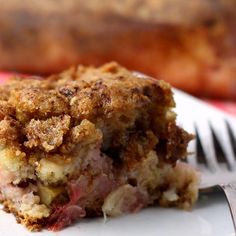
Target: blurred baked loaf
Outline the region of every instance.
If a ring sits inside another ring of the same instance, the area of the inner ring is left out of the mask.
[[[59,0],[55,1],[47,0],[42,1],[32,0],[25,0],[23,5],[21,0],[0,0],[1,7],[0,22],[0,70],[13,70],[30,73],[46,74],[60,71],[69,66],[81,63],[98,65],[111,60],[115,60],[131,69],[138,70],[158,78],[164,79],[177,87],[197,95],[226,98],[236,98],[236,33],[235,26],[236,0],[230,0],[148,0],[144,1],[134,0],[106,0],[102,1],[94,0]]]

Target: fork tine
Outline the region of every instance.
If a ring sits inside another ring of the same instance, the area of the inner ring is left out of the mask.
[[[236,119],[235,118],[227,117],[226,120],[232,133],[234,140],[235,142],[236,140],[236,124],[235,126],[236,122]]]
[[[216,172],[219,170],[219,166],[217,161],[216,156],[213,138],[213,135],[208,121],[201,119],[203,120],[198,120],[195,125],[196,125],[196,128],[199,139],[200,142],[206,159],[207,165],[212,172]]]
[[[229,166],[230,170],[234,170],[236,166],[236,164],[234,154],[233,147],[231,143],[230,136],[228,131],[227,124],[225,120],[219,117],[218,117],[213,120],[210,123],[214,133],[217,139],[218,140],[226,159]]]

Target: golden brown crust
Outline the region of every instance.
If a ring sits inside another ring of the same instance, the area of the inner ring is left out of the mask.
[[[14,106],[16,110],[16,114],[18,119],[24,121],[25,119],[28,120],[33,117],[40,118],[45,118],[53,116],[61,115],[62,114],[67,113],[67,105],[63,99],[59,95],[56,91],[50,91],[44,88],[35,88],[29,87],[31,88],[25,88],[18,90],[11,91],[9,102],[12,106]]]
[[[70,116],[66,115],[62,116],[49,118],[47,119],[42,121],[33,119],[26,125],[25,130],[25,131],[28,141],[24,143],[25,146],[29,148],[37,147],[47,152],[53,151],[63,143],[63,139],[64,135],[68,132],[70,125]]]
[[[4,119],[5,116],[13,116],[14,114],[14,108],[13,110],[11,106],[9,106],[9,105],[6,101],[2,100],[0,100],[0,120]]]
[[[20,123],[16,120],[10,117],[6,116],[5,118],[0,121],[0,143],[3,145],[7,144],[11,145],[18,146],[19,137],[21,132],[20,129]]]
[[[145,129],[151,128],[152,124],[156,115],[160,116],[165,114],[165,109],[171,108],[174,104],[170,87],[162,82],[143,78],[136,78],[136,76],[114,63],[110,63],[98,69],[79,67],[41,81],[35,80],[34,77],[21,81],[18,78],[10,80],[4,87],[11,92],[7,101],[2,101],[2,119],[11,120],[19,124],[25,132],[17,133],[19,144],[29,149],[38,148],[47,152],[52,151],[61,146],[65,137],[69,134],[73,135],[77,126],[84,120],[88,120],[92,122],[103,131],[104,146],[110,145],[110,141],[114,138],[113,143],[128,135],[127,129],[133,130],[138,125]],[[74,143],[80,141],[72,137],[71,141]],[[8,121],[3,120],[2,125],[6,126]],[[70,139],[66,138],[67,146]],[[27,139],[24,143],[20,141]]]

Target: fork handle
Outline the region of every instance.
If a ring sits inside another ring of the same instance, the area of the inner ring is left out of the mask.
[[[236,233],[236,182],[232,182],[228,184],[219,184],[219,186],[224,192],[230,209],[231,215],[233,222],[235,231]]]

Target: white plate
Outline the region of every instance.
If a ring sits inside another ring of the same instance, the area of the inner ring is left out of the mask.
[[[225,199],[222,193],[210,193],[212,194],[202,195],[195,207],[191,212],[184,211],[176,209],[165,209],[157,207],[153,207],[143,210],[136,214],[132,214],[116,218],[109,218],[105,224],[103,218],[99,218],[87,220],[83,220],[59,232],[54,233],[54,232],[45,231],[37,233],[32,233],[28,231],[22,226],[16,223],[15,218],[10,214],[0,211],[0,236],[10,236],[14,235],[19,236],[73,236],[128,236],[132,235],[139,236],[155,236],[159,235],[164,236],[181,236],[185,235],[190,236],[231,236],[235,235],[228,207]],[[176,99],[178,115],[181,116],[181,112],[192,111],[192,103],[200,107],[202,103],[183,93],[175,89],[175,99]]]
[[[54,232],[45,231],[37,233],[31,233],[21,225],[17,224],[13,216],[2,211],[0,213],[0,236],[10,236],[14,235],[19,236],[98,236],[128,236],[132,235],[137,236],[185,236],[231,236],[235,235],[228,207],[225,199],[222,193],[215,193],[201,196],[195,208],[190,212],[174,209],[165,209],[157,207],[153,207],[143,210],[136,214],[132,214],[116,218],[109,218],[105,224],[103,218],[92,219],[88,220],[83,220],[59,232],[54,233]]]

